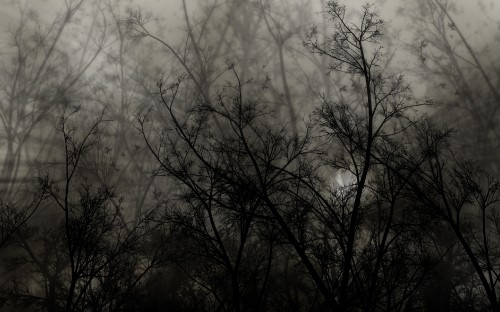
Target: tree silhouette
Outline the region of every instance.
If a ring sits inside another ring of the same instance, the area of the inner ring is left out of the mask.
[[[159,12],[147,13],[148,8],[136,8],[134,3],[120,0],[96,1],[66,1],[51,23],[44,23],[26,1],[18,25],[7,33],[0,92],[0,118],[3,122],[0,209],[0,305],[5,311],[367,311],[498,311],[500,217],[497,211],[499,188],[493,158],[467,158],[494,141],[496,108],[495,73],[468,36],[451,1],[419,0],[403,10],[417,39],[401,38],[426,81],[405,78],[394,62],[404,53],[385,35],[390,28],[377,13],[378,5],[364,5],[357,12],[336,1],[322,1],[317,20],[308,10],[316,5],[299,0],[295,2],[205,0],[195,12],[188,1],[178,1],[182,32],[180,37]],[[464,107],[485,133],[464,145],[466,129],[453,130],[443,124],[468,124],[455,118]],[[420,89],[431,86],[424,101],[415,96],[409,82]],[[446,115],[438,118],[443,103],[448,103]]]
[[[137,287],[141,280],[149,271],[163,260],[163,249],[161,243],[151,243],[148,233],[154,225],[147,214],[140,221],[130,227],[122,221],[120,206],[115,206],[113,199],[122,202],[108,185],[93,186],[89,184],[79,171],[82,158],[96,145],[101,131],[104,115],[100,115],[90,126],[88,131],[80,132],[71,120],[78,114],[78,109],[66,112],[60,117],[57,129],[63,140],[62,185],[54,181],[54,177],[48,174],[39,179],[40,186],[49,201],[48,208],[52,207],[60,212],[62,216],[55,215],[53,223],[38,230],[27,226],[15,233],[15,244],[21,253],[12,259],[15,269],[31,272],[27,277],[15,276],[12,283],[2,290],[3,301],[10,305],[14,304],[31,305],[51,311],[63,310],[72,311],[99,310],[115,311],[120,309],[128,300],[127,296]]]

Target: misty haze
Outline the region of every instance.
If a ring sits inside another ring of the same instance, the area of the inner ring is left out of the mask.
[[[0,312],[71,311],[271,312],[500,311],[500,3],[495,0],[374,0],[369,3],[359,0],[0,0]]]

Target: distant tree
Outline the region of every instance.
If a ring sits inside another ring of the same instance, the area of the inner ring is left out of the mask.
[[[143,214],[159,199],[160,195],[156,193],[155,179],[150,173],[152,166],[151,158],[143,147],[142,138],[136,130],[135,121],[136,115],[148,109],[148,104],[152,98],[150,91],[151,87],[148,83],[152,77],[156,78],[160,70],[154,60],[155,50],[151,49],[151,43],[136,44],[127,25],[122,1],[116,0],[103,2],[103,10],[107,21],[110,44],[103,48],[101,63],[102,67],[96,76],[96,81],[91,98],[101,109],[105,109],[109,119],[113,120],[109,127],[105,128],[97,144],[83,160],[83,165],[88,173],[88,177],[101,184],[113,185],[115,190],[119,193],[127,193],[127,201],[122,203],[125,218],[131,217],[139,223]]]
[[[408,49],[415,57],[414,71],[422,78],[421,84],[427,87],[428,96],[432,96],[439,105],[436,105],[435,118],[441,122],[445,121],[449,126],[454,127],[459,135],[451,137],[453,144],[461,147],[468,156],[480,160],[482,165],[498,171],[500,165],[496,156],[498,152],[499,130],[496,122],[499,112],[496,104],[500,100],[499,85],[499,78],[496,55],[489,55],[490,51],[495,51],[500,43],[497,38],[486,36],[489,16],[486,8],[478,9],[478,13],[483,15],[483,23],[465,24],[467,14],[475,14],[468,12],[461,12],[461,4],[457,1],[419,0],[408,6],[402,7],[400,11],[411,20],[408,29],[414,33],[411,43],[406,40]],[[473,28],[478,28],[473,34],[469,33]],[[478,8],[484,4],[478,3]]]
[[[67,53],[61,46],[64,40],[63,35],[79,11],[83,10],[83,0],[67,0],[62,10],[49,25],[44,25],[34,10],[26,6],[21,9],[21,15],[17,26],[8,32],[8,44],[3,53],[9,56],[2,59],[3,69],[0,78],[0,116],[2,131],[1,143],[4,151],[0,179],[3,202],[15,200],[31,175],[30,170],[31,162],[43,159],[45,155],[43,151],[50,148],[52,136],[41,131],[41,136],[36,138],[40,145],[31,144],[35,130],[40,128],[51,115],[79,89],[84,85],[84,74],[99,54],[106,37],[98,28],[91,29],[86,45],[79,51],[80,61],[70,60]],[[95,41],[90,40],[98,32]]]

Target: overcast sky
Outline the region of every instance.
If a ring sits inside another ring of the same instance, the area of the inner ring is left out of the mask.
[[[479,51],[486,51],[484,57],[488,59],[495,57],[500,35],[500,2],[493,0],[452,0],[458,10],[454,13],[455,21],[473,48]],[[151,13],[153,17],[161,18],[161,22],[168,38],[164,38],[175,45],[181,42],[185,36],[182,6],[182,0],[125,0],[121,2],[121,7],[141,8],[145,12]],[[48,22],[52,21],[56,15],[64,6],[65,0],[0,0],[0,50],[4,53],[7,41],[6,33],[9,28],[16,27],[21,6],[30,8],[37,12],[42,20]],[[398,13],[399,8],[414,3],[407,0],[373,0],[376,4],[376,9],[390,27],[386,35],[400,42],[400,47],[418,40],[418,34],[407,32],[411,22],[408,18]],[[322,0],[272,0],[272,4],[280,5],[292,3],[308,3],[302,9],[317,12],[321,9]],[[402,48],[397,54],[400,70],[407,71],[410,63],[414,61]],[[202,14],[197,6],[203,0],[186,0],[192,21]],[[348,1],[340,1],[347,5],[349,9],[358,9],[367,1],[363,0],[350,0]],[[66,40],[79,39],[76,34]],[[415,86],[415,89],[424,88],[421,86]],[[92,18],[88,14],[85,18]],[[86,0],[90,2],[99,0]],[[218,4],[224,1],[219,0]],[[84,30],[82,26],[82,34]]]
[[[470,39],[475,40],[479,43],[485,38],[491,35],[500,33],[499,23],[500,21],[500,2],[493,0],[454,0],[453,2],[461,12],[456,20],[459,27],[469,32]],[[31,8],[38,12],[41,17],[48,21],[52,20],[57,12],[64,6],[65,0],[0,0],[0,32],[4,33],[9,26],[14,22],[19,15],[19,10],[21,6]],[[150,12],[156,17],[161,17],[165,23],[177,30],[183,21],[182,8],[182,0],[128,0],[123,2],[122,7],[130,6],[134,8],[141,7],[145,12]],[[397,14],[398,8],[408,4],[407,0],[377,0],[372,2],[377,3],[377,8],[383,19],[391,23],[398,28],[398,25],[408,23],[407,19]],[[197,0],[187,0],[188,9],[194,17],[197,13]],[[347,4],[349,8],[360,8],[362,4],[367,2],[364,0],[342,1]],[[311,0],[314,6],[304,7],[306,9],[317,11],[320,7],[321,0]],[[274,0],[272,1],[283,2],[280,0]]]

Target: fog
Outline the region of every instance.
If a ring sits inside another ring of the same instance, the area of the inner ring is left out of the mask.
[[[1,311],[438,311],[500,311],[500,212],[500,109],[500,4],[493,0],[377,0],[371,1],[269,0],[0,0],[0,297]]]

